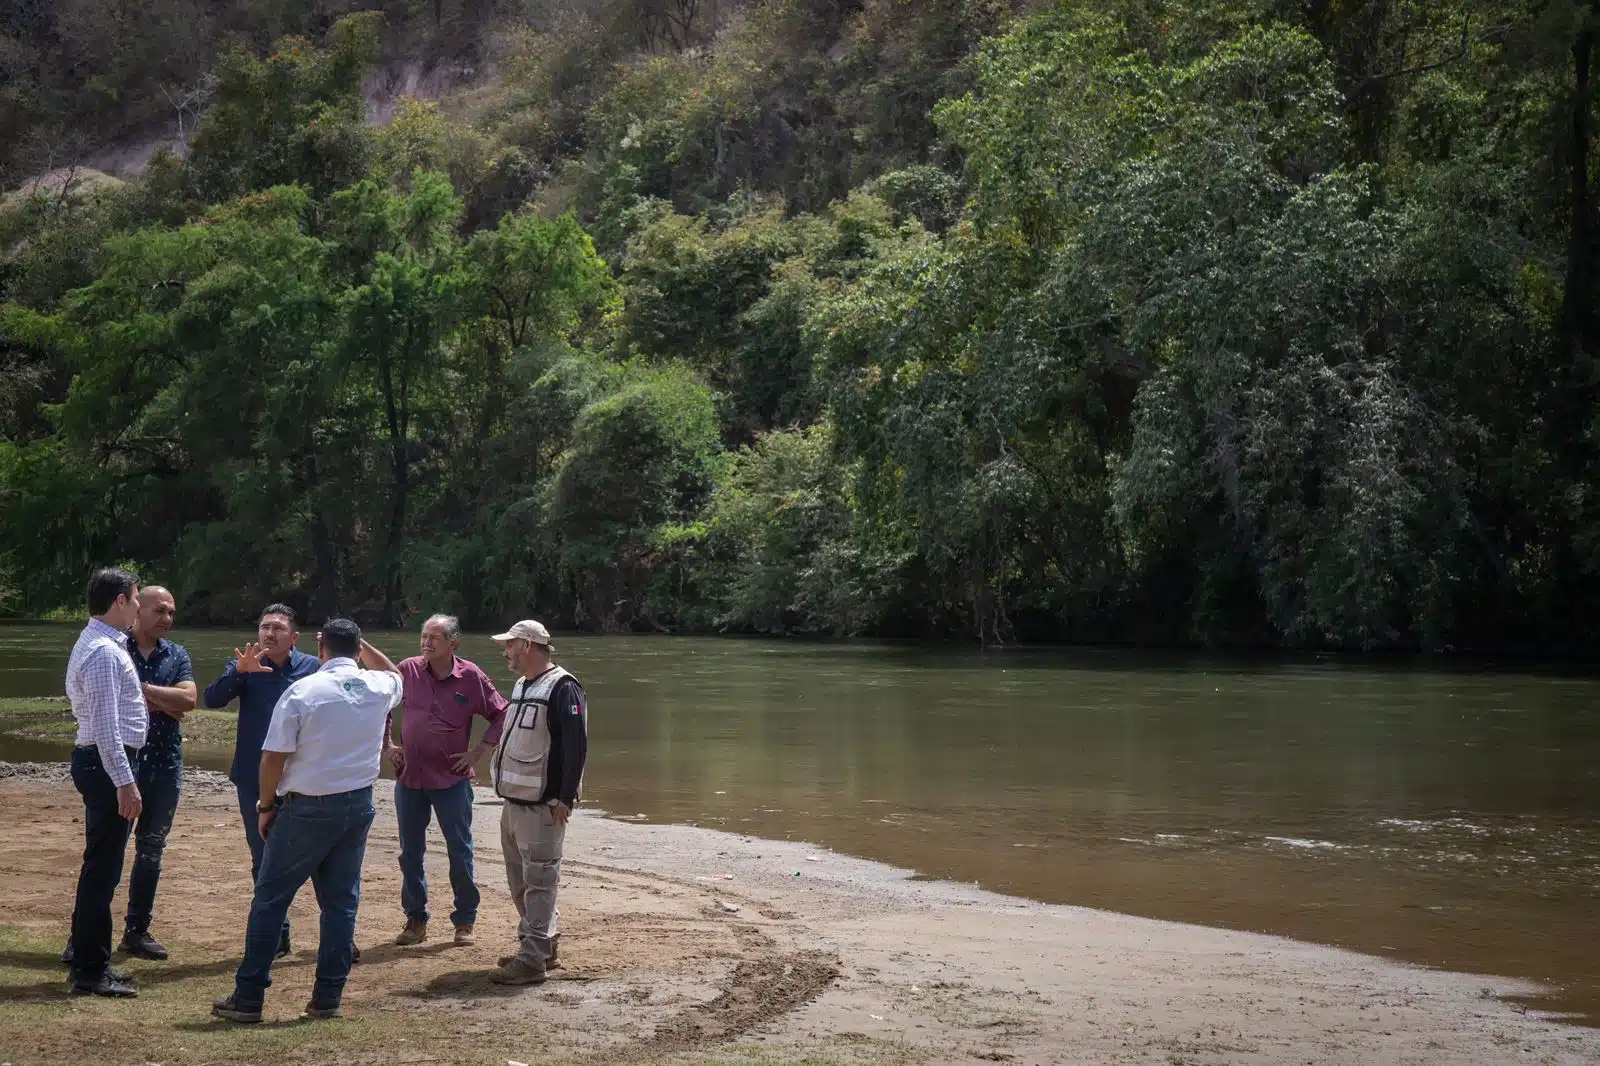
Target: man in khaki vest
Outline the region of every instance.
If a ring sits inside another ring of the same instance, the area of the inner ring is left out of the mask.
[[[520,916],[518,953],[503,958],[490,980],[505,985],[541,984],[556,960],[556,898],[566,825],[580,794],[587,747],[585,696],[576,678],[551,661],[553,649],[547,628],[535,620],[523,620],[492,639],[504,645],[505,661],[518,676],[504,720],[504,729],[491,764],[495,792],[503,799],[501,833],[510,891]]]

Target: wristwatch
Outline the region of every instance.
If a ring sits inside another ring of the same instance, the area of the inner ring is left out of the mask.
[[[279,809],[282,805],[282,801],[281,797],[274,797],[270,803],[265,803],[258,801],[256,809],[261,814],[268,813]]]

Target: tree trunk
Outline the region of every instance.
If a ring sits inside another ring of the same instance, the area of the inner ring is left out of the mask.
[[[316,574],[316,582],[311,601],[312,612],[315,617],[325,621],[341,614],[342,591],[337,559],[321,499],[320,475],[314,454],[308,457],[306,466],[310,515],[310,531]]]
[[[397,438],[392,444],[392,460],[393,470],[391,512],[387,541],[387,578],[385,592],[384,609],[386,624],[399,625],[399,606],[403,598],[402,575],[402,554],[404,546],[404,531],[409,487],[405,442]]]
[[[1582,28],[1572,46],[1574,92],[1569,151],[1569,228],[1568,259],[1561,324],[1569,355],[1588,350],[1593,317],[1590,305],[1594,283],[1593,211],[1590,193],[1588,158],[1592,142],[1591,75],[1595,33],[1590,20]],[[1591,21],[1600,9],[1600,0],[1591,0],[1589,16]]]
[[[391,502],[389,526],[386,541],[384,611],[384,622],[388,625],[399,625],[399,607],[402,601],[402,559],[409,488],[408,450],[407,445],[408,398],[403,383],[397,392],[391,357],[385,354],[379,357],[380,380],[390,441],[391,459]]]

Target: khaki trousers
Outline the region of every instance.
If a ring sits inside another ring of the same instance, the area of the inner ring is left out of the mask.
[[[549,805],[526,806],[507,801],[502,804],[501,837],[510,892],[521,919],[518,928],[520,946],[518,957],[529,965],[544,969],[551,955],[553,939],[556,935],[556,900],[565,831],[565,825],[557,825]]]

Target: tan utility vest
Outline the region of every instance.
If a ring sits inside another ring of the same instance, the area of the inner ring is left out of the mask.
[[[491,765],[495,794],[514,802],[537,803],[542,799],[547,773],[547,761],[551,745],[551,737],[548,723],[550,698],[557,684],[571,674],[560,666],[553,666],[535,680],[519,679],[509,702],[501,739]]]

